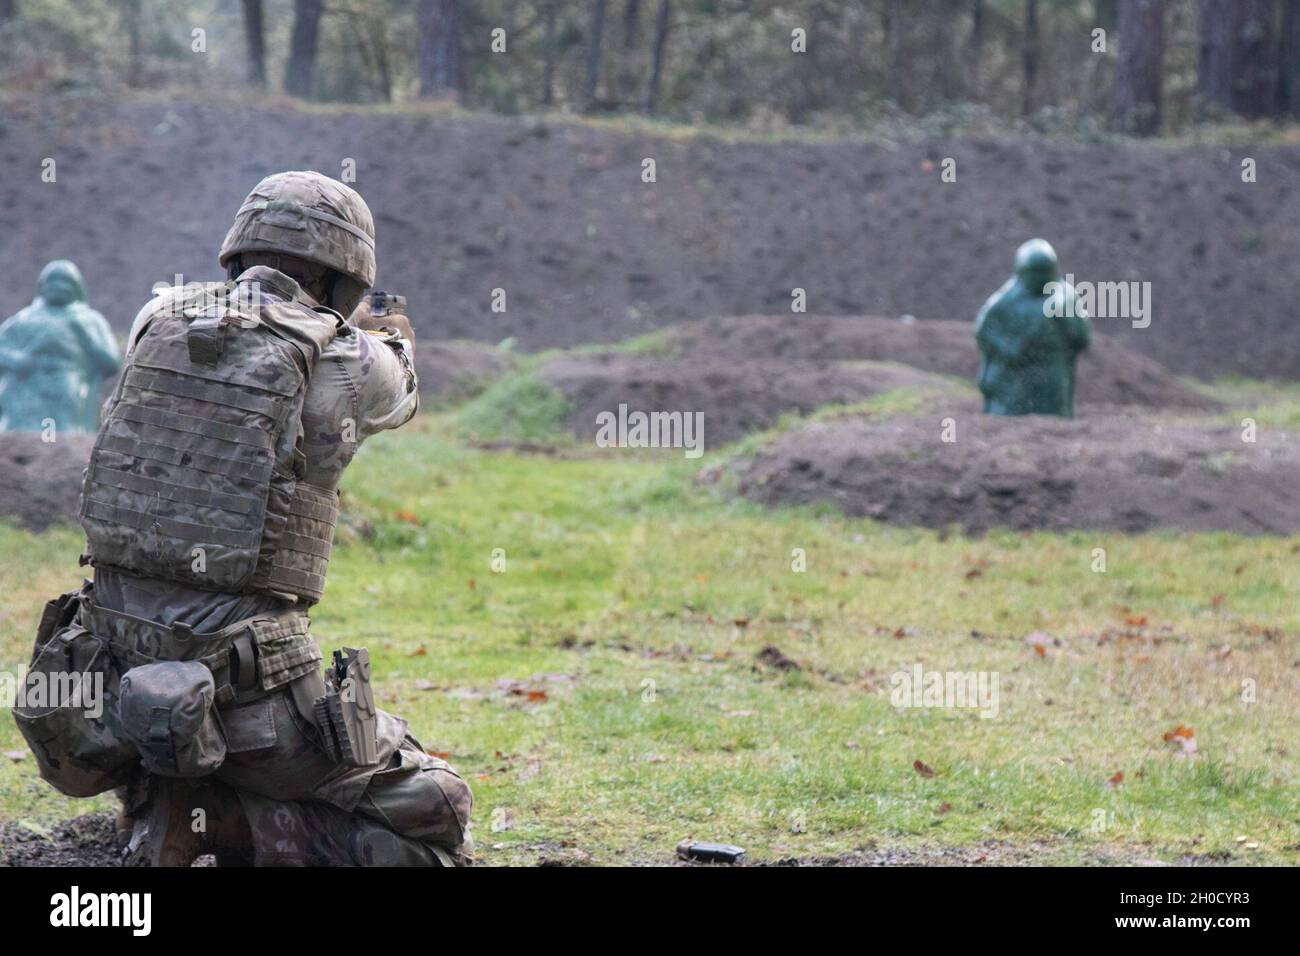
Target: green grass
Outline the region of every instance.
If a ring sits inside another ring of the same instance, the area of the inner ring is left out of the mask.
[[[1227,535],[997,534],[981,539],[888,527],[819,510],[766,511],[693,479],[716,455],[692,463],[675,454],[554,458],[473,449],[456,438],[463,416],[431,416],[365,445],[347,476],[344,525],[315,630],[325,648],[363,644],[373,653],[381,705],[407,718],[427,749],[446,753],[474,787],[476,842],[486,863],[515,863],[584,850],[596,862],[664,861],[685,836],[739,843],[756,859],[844,853],[860,847],[967,847],[996,861],[1003,845],[1031,847],[1040,862],[1205,859],[1284,864],[1300,861],[1300,775],[1295,746],[1300,704],[1296,688],[1296,539],[1245,539]],[[68,530],[36,535],[0,527],[0,669],[22,668],[42,601],[78,583],[79,536]],[[890,676],[919,663],[927,670],[997,672],[1001,686],[996,718],[964,709],[894,709]],[[0,759],[0,818],[45,823],[113,803],[64,799],[38,780],[31,759]],[[1181,723],[1194,728],[1199,754],[1181,759],[1161,736]],[[800,663],[797,671],[775,671],[756,659],[768,643]],[[13,723],[1,721],[0,751],[24,749]],[[1096,547],[1107,549],[1107,573],[1090,570]],[[905,397],[880,397],[877,410],[910,407]],[[1051,635],[1042,655],[1024,638],[1036,631]],[[806,572],[791,570],[795,548],[806,553]],[[1255,703],[1242,701],[1242,681],[1254,681]],[[492,571],[494,549],[504,551],[505,572]]]
[[[457,416],[461,436],[481,442],[543,443],[554,444],[565,442],[565,423],[572,410],[571,403],[558,389],[542,381],[536,374],[540,360],[534,357],[517,370],[505,375],[463,406]]]
[[[1300,383],[1265,383],[1241,378],[1223,378],[1210,385],[1200,384],[1202,390],[1225,405],[1226,409],[1221,417],[1225,424],[1241,427],[1244,417],[1254,419],[1257,427],[1300,428]]]

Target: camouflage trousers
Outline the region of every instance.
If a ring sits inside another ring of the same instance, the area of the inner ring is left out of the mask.
[[[358,767],[338,763],[320,747],[315,726],[301,712],[291,688],[221,713],[229,752],[215,779],[236,789],[248,816],[257,863],[314,865],[342,863],[404,865],[447,863],[468,855],[468,832],[472,799],[469,788],[445,761],[429,754],[407,730],[406,721],[378,711],[378,767]]]
[[[42,776],[66,795],[85,797],[117,788],[132,828],[132,860],[185,866],[202,851],[257,865],[437,865],[468,861],[471,796],[468,786],[446,762],[427,753],[400,718],[376,710],[376,761],[367,767],[339,759],[325,743],[315,721],[314,701],[325,692],[320,670],[321,655],[304,613],[255,614],[221,630],[202,634],[98,606],[90,586],[49,602],[41,618],[28,679],[69,673],[102,686],[104,698],[97,714],[71,699],[14,707],[14,717],[32,749]],[[188,697],[192,684],[175,700],[152,699],[124,715],[118,705],[131,678],[176,663],[171,675],[208,671],[212,693]],[[204,740],[203,759],[181,760],[187,746]],[[196,733],[191,718],[202,718]]]
[[[215,837],[204,848],[216,851],[220,861],[266,866],[329,866],[370,865],[411,866],[461,865],[469,862],[472,850],[468,832],[472,800],[469,788],[447,762],[428,754],[397,717],[378,711],[379,765],[369,768],[339,763],[321,748],[315,725],[304,714],[291,686],[252,701],[223,708],[218,711],[226,738],[227,756],[217,771],[188,790],[187,818],[200,808]]]

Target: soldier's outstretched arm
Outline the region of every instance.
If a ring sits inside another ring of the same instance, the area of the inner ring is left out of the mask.
[[[356,440],[360,441],[378,432],[399,427],[411,419],[418,408],[418,390],[411,342],[395,331],[370,331],[349,327],[330,344],[313,378],[325,386],[323,394],[345,396],[353,403],[352,416],[355,421]]]

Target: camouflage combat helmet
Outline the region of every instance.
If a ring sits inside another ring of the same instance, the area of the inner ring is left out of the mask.
[[[1014,269],[1016,275],[1025,286],[1036,293],[1041,293],[1045,285],[1059,278],[1059,262],[1055,250],[1046,240],[1035,238],[1026,242],[1019,247],[1015,256]]]
[[[223,267],[236,255],[252,252],[290,255],[326,266],[351,278],[367,289],[373,285],[376,271],[374,223],[370,210],[359,194],[348,186],[314,171],[288,171],[267,177],[255,187],[243,203],[222,245],[218,260]]]

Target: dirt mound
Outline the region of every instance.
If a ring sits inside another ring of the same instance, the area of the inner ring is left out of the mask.
[[[892,361],[975,383],[981,359],[973,338],[973,323],[947,320],[904,321],[875,317],[777,315],[716,318],[674,326],[667,333],[671,346],[684,356],[710,353],[772,359]],[[1102,335],[1095,335],[1090,349],[1081,356],[1078,368],[1077,401],[1082,404],[1138,405],[1150,408],[1213,409],[1217,404],[1176,378],[1153,360],[1134,353],[1128,345]]]
[[[11,97],[0,125],[0,165],[9,170],[40,169],[44,157],[57,159],[57,181],[35,190],[23,175],[0,176],[0,207],[17,227],[0,231],[0,315],[30,302],[39,268],[55,256],[76,259],[86,277],[93,303],[122,331],[158,281],[219,277],[215,253],[239,203],[258,179],[276,170],[314,168],[335,176],[354,159],[358,185],[374,211],[378,230],[380,286],[407,295],[417,332],[429,339],[517,340],[528,349],[621,339],[693,317],[788,312],[793,288],[807,289],[811,311],[970,318],[1007,275],[1016,245],[1036,234],[1055,243],[1067,271],[1090,282],[1149,281],[1153,291],[1151,327],[1137,331],[1121,320],[1106,320],[1105,331],[1178,373],[1293,376],[1300,372],[1300,338],[1294,334],[1292,277],[1300,252],[1295,199],[1300,192],[1300,149],[1287,145],[1256,147],[1078,144],[1033,138],[986,140],[919,139],[902,142],[761,142],[666,136],[576,122],[392,111],[270,109],[246,102]],[[644,157],[656,158],[659,182],[643,185],[638,177]],[[1241,157],[1257,161],[1258,182],[1241,182]],[[942,185],[939,163],[951,156],[959,181]],[[492,311],[494,288],[508,291],[508,310]]]
[[[83,474],[93,443],[93,435],[59,436],[55,442],[42,442],[40,434],[4,433],[0,435],[0,520],[11,519],[20,526],[38,531],[57,523],[75,523]]]
[[[514,368],[517,360],[509,351],[483,343],[465,340],[435,341],[416,339],[415,362],[421,395],[438,402],[455,402],[470,398],[488,386],[492,381]]]
[[[615,353],[563,355],[544,363],[538,377],[561,391],[574,406],[567,424],[578,438],[594,442],[599,412],[618,413],[620,403],[628,405],[628,411],[703,412],[705,448],[716,447],[773,425],[786,412],[808,413],[824,405],[855,402],[895,389],[930,385],[941,388],[948,384],[937,376],[905,367],[878,363],[847,363],[816,361],[772,361],[733,357],[723,362],[708,356],[665,358]]]
[[[25,867],[45,866],[54,867],[117,867],[121,865],[120,852],[117,848],[114,817],[112,813],[98,813],[62,821],[43,833],[16,823],[0,824],[0,866]]]
[[[943,442],[939,416],[878,419],[858,416],[808,423],[784,435],[754,455],[733,463],[741,494],[768,505],[832,502],[851,515],[872,517],[891,524],[942,527],[957,525],[975,534],[997,526],[1021,530],[1095,529],[1140,532],[1158,528],[1282,535],[1300,533],[1300,491],[1293,478],[1300,465],[1300,451],[1287,434],[1260,434],[1257,443],[1244,443],[1237,428],[1163,424],[1138,415],[1066,419],[1032,416],[1014,418],[956,413],[956,442]]]

